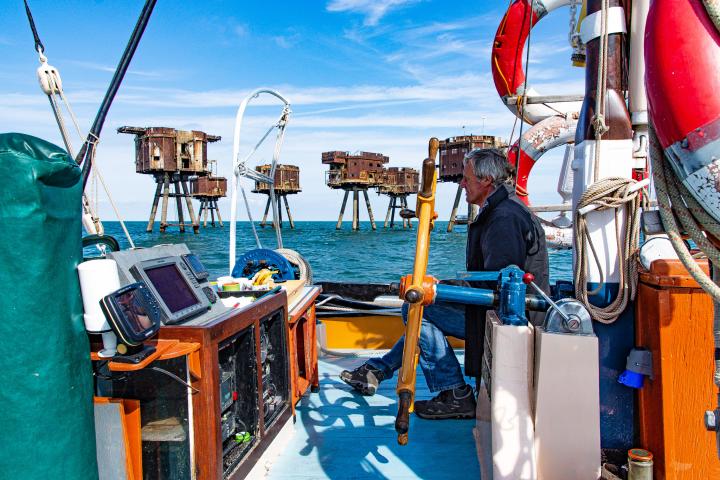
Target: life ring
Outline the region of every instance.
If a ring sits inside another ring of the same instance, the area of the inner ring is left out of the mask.
[[[574,141],[578,117],[577,112],[569,115],[557,115],[546,118],[527,130],[520,139],[514,143],[508,152],[508,162],[516,168],[516,192],[522,202],[526,205],[530,206],[529,195],[527,188],[528,178],[534,165],[544,153],[551,149]]]
[[[525,43],[528,37],[531,27],[550,12],[558,8],[571,4],[574,0],[513,0],[499,25],[493,44],[491,66],[494,81],[498,94],[505,100],[509,97],[525,95],[530,96],[538,95],[536,91],[528,86],[527,91],[524,90],[525,74],[523,67]],[[523,120],[530,124],[535,124],[550,116],[557,115],[558,111],[562,112],[577,111],[580,107],[579,101],[570,103],[536,104],[526,104],[523,111]],[[507,105],[516,116],[520,117],[519,105],[515,104]]]
[[[720,221],[720,96],[720,35],[706,12],[702,2],[683,0],[665,0],[652,2],[647,19],[645,38],[646,80],[649,114],[654,124],[658,139],[677,176],[696,199],[715,220]]]

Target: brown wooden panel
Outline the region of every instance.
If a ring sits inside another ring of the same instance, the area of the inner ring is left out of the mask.
[[[713,371],[712,355],[714,346],[712,337],[713,307],[709,296],[698,288],[667,288],[640,283],[636,306],[637,344],[650,350],[653,355],[654,380],[648,380],[638,394],[641,447],[652,451],[655,459],[655,478],[659,480],[703,479],[720,478],[720,462],[717,458],[714,433],[707,432],[703,425],[703,412],[715,406],[716,394],[712,379]],[[672,279],[667,276],[664,282],[672,283]]]

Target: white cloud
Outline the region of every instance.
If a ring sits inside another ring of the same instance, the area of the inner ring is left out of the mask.
[[[249,34],[249,26],[246,24],[238,24],[233,27],[233,32],[239,37],[243,37]]]
[[[331,12],[352,12],[361,14],[365,16],[364,21],[364,26],[374,26],[378,24],[381,18],[387,14],[391,10],[417,2],[419,0],[332,0],[327,6],[327,10]]]

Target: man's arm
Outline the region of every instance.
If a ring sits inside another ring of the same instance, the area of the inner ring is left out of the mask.
[[[525,265],[527,250],[525,224],[521,218],[516,215],[504,215],[493,220],[488,226],[482,238],[480,247],[483,253],[483,270],[492,271],[500,270],[510,265],[515,265],[522,269]]]

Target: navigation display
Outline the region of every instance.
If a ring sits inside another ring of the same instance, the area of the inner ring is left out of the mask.
[[[142,334],[155,325],[146,308],[145,302],[138,289],[131,289],[117,296],[116,299],[121,311],[127,320],[127,324],[135,334]]]
[[[200,303],[175,264],[166,264],[168,265],[145,269],[145,273],[162,300],[167,306],[171,313],[175,313],[182,310]]]

